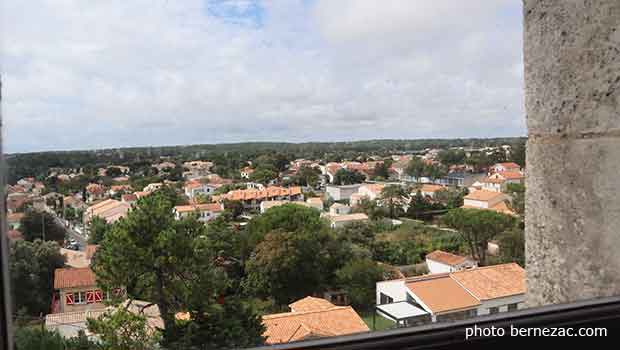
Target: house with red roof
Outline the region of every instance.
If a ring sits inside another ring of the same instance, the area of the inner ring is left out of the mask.
[[[428,269],[431,274],[438,273],[442,273],[459,271],[465,269],[476,267],[477,265],[476,261],[468,257],[465,257],[439,250],[436,250],[426,255],[425,259]]]
[[[249,188],[242,190],[234,190],[222,195],[211,196],[214,202],[222,203],[225,200],[234,201],[238,201],[242,203],[246,209],[253,209],[258,210],[263,201],[303,201],[304,197],[300,186],[286,188],[275,186],[270,186],[262,189]]]
[[[336,336],[360,333],[369,331],[368,327],[360,316],[349,306],[336,306],[323,298],[307,297],[289,305],[291,312],[266,315],[261,318],[265,327],[264,335],[266,344],[271,345],[316,338]]]
[[[108,292],[103,290],[97,286],[95,273],[88,267],[82,268],[60,268],[55,270],[54,275],[54,288],[53,309],[52,313],[92,310],[105,308],[104,301],[110,299],[112,295]],[[122,289],[116,289],[112,293],[122,294]]]
[[[203,222],[207,222],[213,220],[223,213],[224,209],[223,205],[220,203],[208,203],[204,204],[196,204],[175,206],[173,209],[174,214],[176,219],[179,220],[190,215],[192,213],[197,215],[199,220]]]
[[[502,163],[497,163],[493,165],[489,168],[489,172],[491,173],[506,172],[504,171],[515,172],[521,172],[521,167],[517,164],[513,162],[504,162]]]
[[[501,192],[505,191],[507,184],[523,184],[525,180],[524,174],[518,171],[503,171],[501,172],[497,172],[492,174],[483,180],[481,181],[482,185],[482,189],[489,191]]]
[[[517,310],[523,307],[525,302],[526,284],[525,270],[515,263],[504,264],[460,270],[454,272],[434,274],[377,282],[376,287],[377,309],[379,315],[395,321],[402,321],[406,324],[415,324],[417,320],[429,316],[432,322],[439,322],[470,318],[477,316]]]

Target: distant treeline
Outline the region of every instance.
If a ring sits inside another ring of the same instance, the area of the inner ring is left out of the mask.
[[[383,156],[398,153],[410,153],[430,148],[495,146],[505,144],[512,145],[525,142],[525,137],[511,137],[513,138],[435,139],[395,140],[372,140],[345,142],[318,142],[296,143],[256,142],[225,144],[123,148],[81,151],[58,151],[10,154],[6,155],[9,183],[13,183],[20,178],[28,176],[44,177],[51,168],[85,168],[92,169],[110,165],[142,166],[155,162],[162,161],[168,158],[176,162],[200,159],[214,161],[217,165],[233,168],[266,154],[278,154],[292,160],[298,158],[321,159],[325,161],[339,161],[372,155]]]

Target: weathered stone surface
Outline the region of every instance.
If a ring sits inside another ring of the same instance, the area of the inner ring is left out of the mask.
[[[600,296],[620,295],[620,214],[620,201],[618,197],[618,176],[620,172],[620,138],[600,138],[598,139],[572,140],[559,143],[529,143],[528,148],[528,163],[526,221],[526,258],[528,278],[528,304],[537,305],[572,301]]]
[[[577,0],[526,0],[524,8],[524,43],[525,47],[524,64],[527,88],[525,96],[527,115],[527,124],[530,135],[551,134],[560,136],[584,133],[599,133],[614,129],[620,130],[620,119],[618,115],[620,108],[620,1],[614,0],[593,1]]]
[[[587,1],[583,0],[524,0],[524,49],[527,123],[529,136],[527,153],[526,254],[528,281],[528,304],[532,306],[571,301],[601,296],[620,295],[620,111],[620,0]]]

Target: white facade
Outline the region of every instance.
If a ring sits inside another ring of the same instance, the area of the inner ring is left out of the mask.
[[[462,263],[456,265],[452,265],[430,259],[426,258],[426,262],[428,269],[431,274],[442,273],[446,273],[459,271],[468,268],[474,267],[477,265],[474,261],[467,260]]]
[[[200,195],[212,195],[218,187],[208,184],[201,184],[201,186],[186,186],[185,189],[185,194],[188,198],[193,199],[197,196]]]
[[[468,199],[466,196],[464,199],[464,206],[470,206],[478,208],[485,209],[491,208],[500,203],[508,199],[507,195],[502,194],[500,194],[488,200],[484,200]]]
[[[326,186],[326,193],[328,197],[336,201],[345,200],[350,200],[352,194],[357,193],[362,184],[355,184],[351,185],[336,186],[330,185]]]
[[[351,207],[342,204],[336,203],[330,207],[330,215],[336,216],[350,214],[351,212]]]

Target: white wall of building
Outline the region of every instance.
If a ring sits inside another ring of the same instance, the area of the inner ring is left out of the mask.
[[[518,304],[518,309],[522,309],[524,307],[525,297],[524,293],[517,295],[508,297],[489,300],[485,301],[481,301],[482,304],[478,307],[478,316],[487,315],[490,313],[489,309],[493,307],[499,307],[499,312],[508,312],[508,305],[513,304]]]

